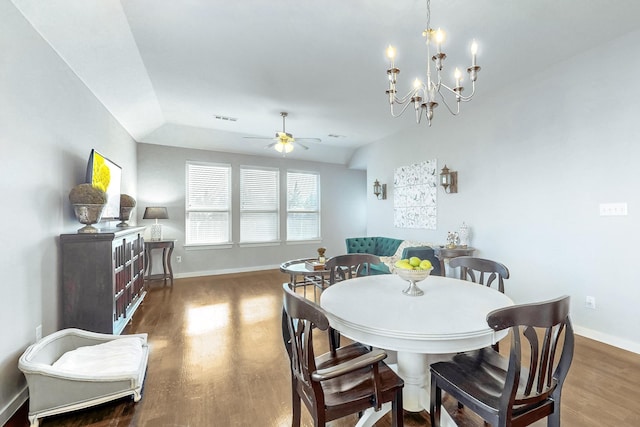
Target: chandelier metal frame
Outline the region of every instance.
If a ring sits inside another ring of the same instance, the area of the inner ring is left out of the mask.
[[[388,96],[392,117],[399,117],[406,111],[409,105],[413,105],[415,110],[416,122],[420,124],[424,110],[430,127],[433,116],[434,110],[439,104],[436,99],[436,93],[450,113],[454,116],[460,114],[460,104],[471,100],[475,93],[475,83],[481,67],[477,65],[477,44],[474,39],[471,46],[472,64],[467,69],[472,86],[472,93],[466,96],[462,94],[464,88],[461,84],[462,74],[457,67],[454,74],[455,82],[455,87],[447,86],[442,80],[443,63],[447,55],[441,50],[445,35],[441,29],[435,30],[431,28],[431,19],[430,0],[427,0],[427,27],[422,33],[426,40],[427,52],[427,66],[426,83],[416,78],[412,89],[403,97],[397,98],[396,79],[401,70],[395,66],[395,49],[390,45],[387,50],[387,55],[390,60],[390,67],[387,71],[389,82],[389,89],[385,91]],[[445,95],[454,96],[456,104],[455,110],[448,104]],[[436,80],[432,80],[431,59],[434,63],[436,74]],[[436,43],[436,53],[431,57],[431,42]],[[394,109],[395,104],[402,107],[398,114]]]

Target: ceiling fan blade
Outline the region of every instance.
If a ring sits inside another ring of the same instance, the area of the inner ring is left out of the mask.
[[[264,147],[265,149],[269,149],[274,147],[280,142],[274,142],[270,144],[269,144]]]
[[[258,137],[244,136],[243,139],[251,139],[268,140],[272,140],[275,138],[269,137]]]
[[[296,138],[296,141],[314,142],[321,142],[321,139],[319,138]]]
[[[297,138],[294,142],[296,145],[305,150],[307,150],[310,148],[305,145],[301,143],[300,143],[298,139]]]

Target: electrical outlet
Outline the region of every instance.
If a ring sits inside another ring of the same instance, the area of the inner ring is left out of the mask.
[[[38,325],[35,330],[36,341],[39,341],[42,337],[42,325]]]
[[[180,256],[176,256],[176,261],[177,263],[181,263],[182,261],[182,257]]]
[[[586,296],[585,303],[585,307],[591,309],[596,309],[596,302],[595,297],[591,296]]]

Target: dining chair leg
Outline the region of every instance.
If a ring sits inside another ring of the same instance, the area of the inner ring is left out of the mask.
[[[325,411],[321,410],[317,411],[314,417],[314,427],[325,427],[326,425],[327,420],[326,419],[326,415]]]
[[[292,427],[300,427],[301,423],[301,399],[297,392],[297,386],[296,381],[292,378]]]
[[[332,353],[337,349],[340,347],[340,339],[341,337],[339,331],[336,330],[332,328],[330,328],[329,341],[330,339],[330,349]]]
[[[402,398],[402,390],[399,390],[396,395],[392,403],[392,426],[397,427],[404,427],[404,414]]]
[[[441,389],[438,387],[432,377],[430,395],[430,415],[431,427],[440,427],[441,407]]]

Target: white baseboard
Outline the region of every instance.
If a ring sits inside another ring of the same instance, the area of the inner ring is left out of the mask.
[[[640,354],[640,343],[630,341],[614,336],[582,327],[574,325],[574,332],[578,335],[588,338],[613,346],[635,353]]]
[[[9,420],[23,404],[27,401],[28,397],[28,388],[26,385],[5,407],[0,410],[0,426],[5,425]]]
[[[224,269],[204,271],[192,272],[186,273],[174,274],[174,278],[189,278],[203,276],[208,276],[217,275],[238,273],[259,271],[264,270],[268,270],[279,269],[281,265],[277,264],[278,265],[255,266],[251,267],[247,267],[228,269]]]

